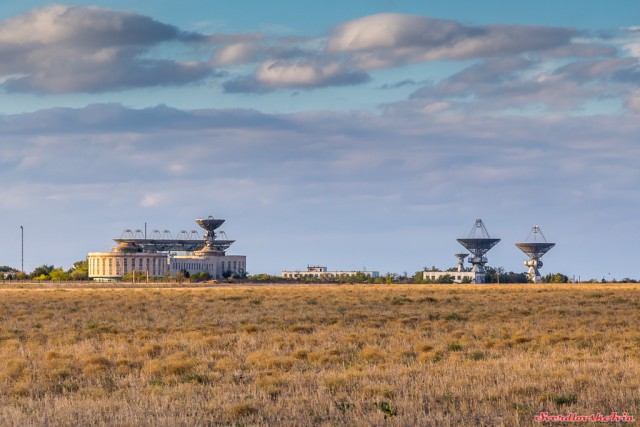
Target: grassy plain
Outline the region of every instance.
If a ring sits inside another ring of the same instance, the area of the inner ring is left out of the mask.
[[[640,416],[640,286],[619,284],[564,285],[342,285],[245,286],[175,289],[166,288],[126,289],[0,289],[0,425],[440,425],[534,425],[534,416],[544,411],[556,414],[627,413]]]

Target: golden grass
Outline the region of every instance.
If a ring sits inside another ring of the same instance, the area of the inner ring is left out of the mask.
[[[620,284],[577,285],[349,285],[243,286],[206,288],[86,289],[0,289],[0,425],[374,425],[531,425],[539,412],[582,414],[624,412],[634,414],[640,403],[640,286]]]

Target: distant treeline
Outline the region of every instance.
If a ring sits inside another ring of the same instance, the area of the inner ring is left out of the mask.
[[[451,275],[444,275],[435,280],[423,279],[423,271],[442,271],[433,266],[416,272],[412,275],[393,273],[389,272],[376,278],[372,278],[360,272],[351,276],[325,277],[321,278],[309,277],[302,277],[295,279],[286,279],[280,276],[265,274],[248,274],[241,276],[234,275],[230,272],[224,274],[223,279],[230,282],[237,281],[256,283],[354,283],[389,284],[393,283],[404,284],[422,284],[437,283],[442,284],[453,283],[456,269],[449,269]],[[76,261],[69,270],[44,264],[36,268],[30,273],[24,273],[12,267],[6,266],[0,266],[1,278],[5,280],[63,281],[79,281],[88,280],[88,260]],[[528,283],[529,279],[525,273],[506,272],[503,267],[485,267],[485,283]],[[168,277],[153,279],[155,281],[198,282],[210,280],[208,273],[190,274],[184,271]],[[563,273],[550,273],[542,277],[542,283],[569,283],[574,281]],[[581,281],[585,283],[618,283],[638,283],[636,279],[626,278],[619,280],[612,279],[607,280],[603,277],[602,279],[591,279]],[[144,272],[138,272],[135,280],[140,281],[145,279]],[[124,281],[133,281],[132,272],[121,279]]]

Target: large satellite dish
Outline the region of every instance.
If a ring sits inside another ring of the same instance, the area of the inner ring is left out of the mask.
[[[523,262],[525,266],[529,267],[527,275],[532,282],[536,283],[540,282],[541,278],[539,268],[543,266],[543,262],[541,261],[541,257],[554,247],[556,243],[550,243],[546,241],[546,239],[539,226],[534,225],[527,239],[527,241],[514,244],[531,259]]]
[[[468,260],[473,266],[472,271],[476,272],[476,283],[484,283],[484,267],[488,260],[484,255],[498,243],[502,239],[496,238],[492,238],[489,234],[482,220],[483,219],[476,219],[475,223],[471,230],[468,237],[457,239],[457,241],[473,255]]]

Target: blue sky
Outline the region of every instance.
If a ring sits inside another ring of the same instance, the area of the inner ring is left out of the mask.
[[[20,266],[20,224],[25,226],[25,270],[47,262],[67,267],[90,251],[108,250],[124,228],[194,230],[193,218],[211,214],[228,219],[224,231],[237,242],[230,252],[248,255],[248,271],[273,273],[319,263],[333,269],[361,269],[412,273],[424,266],[454,267],[457,238],[467,235],[476,218],[483,218],[490,233],[504,240],[488,254],[490,265],[523,272],[524,257],[512,244],[525,239],[535,223],[558,245],[545,257],[543,272],[559,272],[582,278],[640,278],[634,263],[634,238],[639,231],[640,89],[640,8],[635,1],[601,1],[447,2],[363,1],[308,3],[288,1],[268,2],[125,1],[65,2],[26,1],[0,5],[0,209],[3,243],[0,247],[0,264]]]

